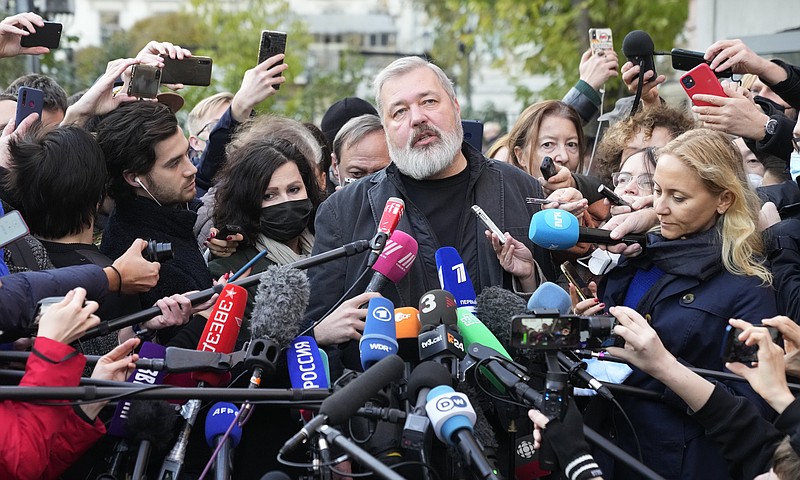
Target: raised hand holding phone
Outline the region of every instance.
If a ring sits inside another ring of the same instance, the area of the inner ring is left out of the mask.
[[[275,86],[285,82],[286,78],[281,75],[289,66],[284,62],[285,54],[277,54],[260,63],[245,72],[240,88],[236,93],[231,105],[231,112],[234,120],[242,122],[248,119],[253,108],[277,92]]]
[[[49,53],[50,49],[44,46],[22,46],[22,38],[28,36],[39,28],[44,26],[44,20],[38,15],[29,12],[10,16],[0,21],[0,58],[5,57],[11,57],[22,54],[36,55]]]

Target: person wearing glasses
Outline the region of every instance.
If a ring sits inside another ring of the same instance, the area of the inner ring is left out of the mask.
[[[653,174],[656,164],[654,147],[647,147],[632,154],[621,162],[619,170],[612,173],[612,181],[615,193],[632,206],[611,206],[611,214],[615,215],[653,206]]]
[[[189,134],[189,155],[196,166],[202,154],[205,149],[211,132],[214,127],[222,116],[230,106],[233,99],[233,94],[229,92],[221,92],[202,100],[192,109],[187,118],[187,130]]]

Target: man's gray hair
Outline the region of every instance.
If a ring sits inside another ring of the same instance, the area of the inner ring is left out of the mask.
[[[428,68],[435,73],[442,87],[446,91],[452,102],[456,102],[456,96],[453,84],[441,68],[434,64],[418,56],[408,56],[396,60],[383,69],[376,77],[373,83],[375,90],[375,96],[376,104],[379,115],[383,118],[383,110],[380,97],[382,88],[385,82],[395,77],[403,75],[419,68]]]
[[[341,152],[344,147],[355,145],[368,135],[375,132],[379,132],[383,135],[384,129],[379,117],[373,114],[364,114],[353,118],[343,125],[335,137],[333,144],[333,152],[340,161],[341,159]]]

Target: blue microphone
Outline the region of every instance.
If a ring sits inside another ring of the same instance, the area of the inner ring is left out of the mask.
[[[319,348],[314,338],[309,336],[301,336],[296,338],[291,342],[286,354],[289,373],[292,387],[300,389],[325,389],[329,388],[328,376],[326,372],[326,367]]]
[[[477,303],[475,290],[462,259],[456,249],[452,247],[440,247],[435,254],[435,259],[441,288],[453,294],[459,307],[465,307],[474,313]]]
[[[569,294],[561,287],[551,282],[544,282],[534,291],[527,304],[527,309],[531,311],[542,310],[557,310],[559,314],[566,315],[570,313],[572,306]]]
[[[369,300],[363,335],[359,343],[360,358],[364,370],[388,356],[397,354],[398,348],[394,315],[394,304],[388,299],[381,297],[376,297]]]
[[[584,227],[580,226],[577,218],[567,211],[556,209],[547,209],[535,213],[532,218],[529,229],[529,239],[538,246],[553,250],[561,250],[568,249],[579,243],[603,244],[608,245],[622,243],[631,245],[638,243],[644,247],[646,242],[645,235],[633,234],[624,236],[620,239],[611,239],[609,230]]]
[[[217,453],[215,464],[215,478],[231,478],[232,465],[231,450],[239,444],[242,434],[242,430],[236,419],[240,410],[234,405],[227,402],[218,402],[210,408],[206,418],[205,429],[205,435],[206,441],[210,448],[215,449],[221,442],[225,442],[220,447]],[[223,441],[224,435],[232,423],[235,423],[228,437]]]

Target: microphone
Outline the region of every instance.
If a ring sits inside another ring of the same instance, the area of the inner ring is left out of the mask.
[[[458,377],[459,362],[466,354],[463,339],[457,330],[456,301],[451,293],[443,290],[433,290],[424,294],[420,300],[420,318],[423,328],[418,338],[419,350],[419,360],[433,359],[448,368],[454,377]]]
[[[160,452],[166,450],[173,436],[174,430],[178,417],[174,406],[166,401],[162,400],[136,400],[131,404],[127,428],[132,433],[134,442],[140,444],[132,476],[132,480],[139,480],[145,477],[151,452]]]
[[[538,246],[553,250],[562,250],[571,248],[579,242],[610,245],[620,243],[624,243],[630,245],[638,243],[644,248],[646,244],[646,236],[639,234],[633,234],[627,235],[618,240],[612,239],[609,230],[598,229],[579,226],[577,218],[569,212],[556,209],[547,209],[535,213],[532,218],[529,229],[529,239]]]
[[[456,300],[459,307],[466,307],[474,312],[476,301],[476,295],[475,290],[462,259],[455,248],[451,247],[441,247],[436,251],[435,258],[441,288],[452,293]]]
[[[387,201],[383,212],[378,224],[378,229],[370,244],[371,252],[367,264],[369,267],[373,266],[384,249],[388,240],[394,232],[404,212],[405,205],[403,200],[397,197],[390,197]]]
[[[474,437],[472,431],[477,417],[466,394],[455,392],[451,386],[442,385],[432,389],[428,393],[425,408],[436,435],[440,440],[448,445],[456,448],[464,461],[480,479],[499,479],[498,471],[491,466]]]
[[[280,471],[270,471],[263,475],[260,480],[291,480],[291,477],[285,473]]]
[[[437,289],[428,291],[420,298],[419,307],[419,319],[422,325],[423,330],[428,330],[441,324],[455,328],[457,321],[456,310],[458,306],[455,298],[453,294],[446,290]]]
[[[483,289],[477,300],[477,311],[476,315],[496,337],[502,345],[511,345],[510,331],[511,321],[513,316],[524,313],[526,309],[525,300],[513,292],[497,286],[491,286]]]
[[[543,282],[534,292],[531,296],[527,304],[527,310],[534,312],[541,310],[556,310],[561,315],[566,315],[570,314],[572,307],[570,296],[563,288],[551,282]]]
[[[429,450],[431,437],[430,421],[426,415],[425,408],[428,392],[433,388],[439,385],[451,385],[452,377],[447,368],[436,362],[427,361],[419,364],[411,373],[408,379],[407,390],[409,401],[417,400],[406,418],[401,439],[401,445],[412,458],[409,459],[426,463],[426,455]]]
[[[474,344],[479,344],[492,349],[507,359],[511,360],[511,356],[508,353],[505,348],[485,324],[467,309],[463,308],[457,310],[459,330],[462,334],[468,350]]]
[[[215,480],[226,480],[231,478],[232,468],[231,450],[237,447],[242,437],[242,430],[237,420],[239,409],[233,404],[226,402],[218,402],[210,408],[206,418],[205,429],[205,438],[209,447],[217,450],[215,465]],[[231,428],[227,438],[224,437],[229,428]]]
[[[380,292],[389,282],[396,283],[400,281],[409,271],[417,255],[418,249],[418,245],[415,239],[403,231],[396,230],[387,241],[385,247],[375,263],[372,267],[374,273],[365,291],[366,292]]]
[[[655,68],[653,56],[655,52],[654,42],[648,33],[641,30],[635,30],[628,33],[623,40],[622,50],[628,61],[635,65],[641,65],[640,72],[634,79],[650,70],[654,72],[651,80],[655,79],[657,75]]]
[[[358,411],[371,397],[390,383],[401,378],[404,372],[404,362],[397,355],[390,355],[381,360],[351,382],[345,387],[324,400],[317,415],[281,447],[278,455],[283,456],[307,441],[311,435],[325,425],[335,425],[343,423]]]
[[[209,352],[231,353],[235,347],[238,337],[247,300],[247,291],[242,287],[232,284],[225,284],[214,306],[199,340],[197,350]],[[158,478],[162,480],[174,479],[179,477],[185,456],[190,434],[199,413],[201,401],[197,399],[191,399],[184,406],[183,415],[186,420],[175,444],[163,462]],[[192,380],[198,382],[198,386],[210,385],[219,386],[228,382],[230,378],[230,373],[221,374],[217,373],[199,371],[191,373]]]
[[[386,356],[395,355],[398,350],[394,313],[394,304],[389,300],[382,297],[377,297],[369,300],[363,335],[359,342],[359,349],[362,367],[365,371]]]
[[[417,341],[421,328],[418,309],[413,307],[401,307],[395,309],[395,324],[398,347],[398,354],[405,362],[412,363],[418,361],[418,345]]]
[[[250,320],[251,339],[245,366],[254,370],[250,382],[249,388],[257,388],[260,383],[263,369],[267,369],[269,374],[273,371],[280,350],[289,345],[300,332],[300,327],[303,322],[303,315],[308,305],[310,297],[310,287],[306,274],[302,271],[284,266],[273,265],[268,267],[259,284]]]
[[[301,389],[325,389],[329,388],[329,383],[325,365],[322,358],[321,352],[314,338],[309,336],[301,336],[294,339],[291,343],[286,353],[288,367],[292,388]]]

